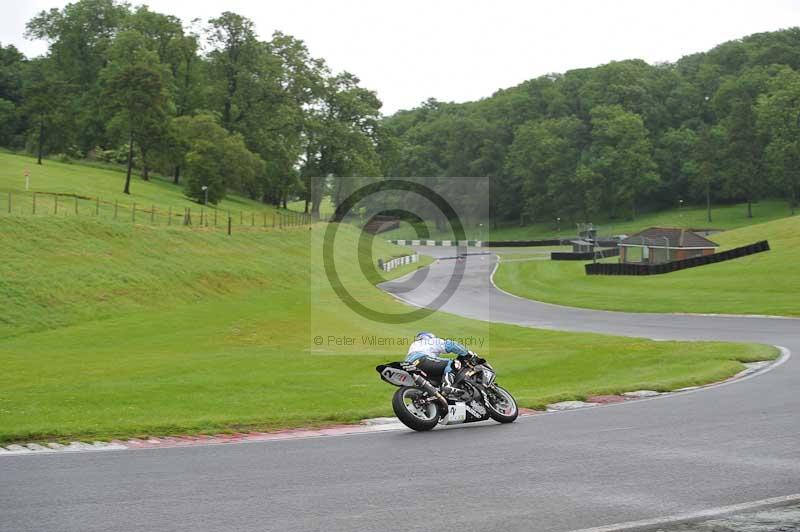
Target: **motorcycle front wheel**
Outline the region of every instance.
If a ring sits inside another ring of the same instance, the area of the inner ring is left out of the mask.
[[[486,388],[487,403],[488,411],[491,418],[496,421],[502,423],[510,423],[516,420],[518,416],[518,408],[514,398],[508,391],[497,385]]]
[[[401,387],[395,393],[392,400],[393,409],[399,420],[404,424],[410,428],[417,431],[428,431],[434,428],[438,424],[439,418],[439,410],[437,406],[434,402],[426,402],[427,397],[425,393],[422,389],[415,387]]]

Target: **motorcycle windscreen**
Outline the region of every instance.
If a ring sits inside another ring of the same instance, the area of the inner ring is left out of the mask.
[[[413,379],[409,373],[403,369],[402,363],[398,362],[385,365],[378,365],[376,368],[380,375],[382,380],[390,384],[397,386],[409,386],[413,385]]]

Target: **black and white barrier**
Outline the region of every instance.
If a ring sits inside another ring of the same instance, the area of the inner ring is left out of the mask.
[[[482,241],[472,240],[463,240],[459,241],[453,240],[390,240],[389,242],[396,245],[415,246],[432,246],[455,247],[459,246],[474,247],[484,247],[484,243]]]
[[[419,261],[419,257],[418,253],[413,255],[403,256],[384,262],[379,259],[378,262],[378,266],[382,271],[388,272],[398,267],[409,264],[416,263]]]

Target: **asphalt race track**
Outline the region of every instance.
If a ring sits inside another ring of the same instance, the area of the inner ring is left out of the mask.
[[[111,452],[12,456],[0,459],[0,531],[266,531],[500,530],[507,531],[567,531],[708,509],[800,492],[800,356],[795,356],[770,372],[727,385],[656,399],[526,418],[507,426],[491,424],[458,427],[421,434],[403,431],[290,441]],[[496,262],[493,255],[470,255],[460,287],[441,310],[477,318],[541,327],[666,339],[708,339],[750,341],[780,345],[800,354],[800,320],[788,319],[647,315],[581,310],[542,304],[513,297],[493,288],[489,278]],[[425,270],[423,285],[410,290],[408,277],[385,285],[384,289],[420,306],[432,300],[446,284],[457,261],[444,259]],[[425,252],[453,255],[453,248],[426,248]]]

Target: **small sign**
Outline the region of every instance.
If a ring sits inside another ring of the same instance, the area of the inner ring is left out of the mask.
[[[444,420],[444,424],[453,424],[464,423],[466,420],[466,404],[463,402],[457,402],[454,404],[450,404],[448,414]]]

